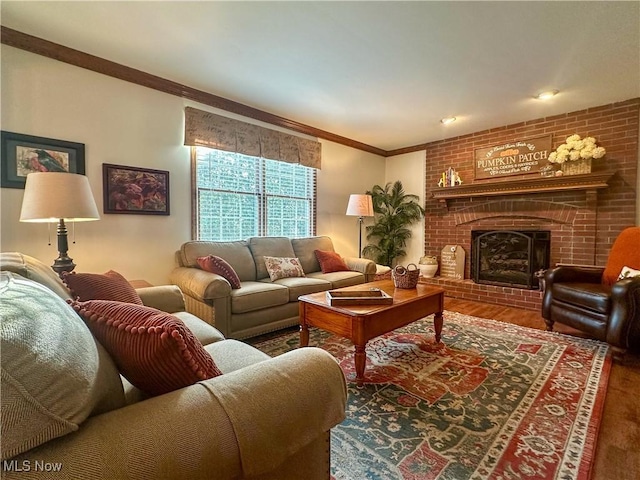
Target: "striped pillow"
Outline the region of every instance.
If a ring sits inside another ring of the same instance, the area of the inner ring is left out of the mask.
[[[181,320],[170,314],[149,307],[128,303],[100,300],[93,300],[85,302],[68,301],[80,315],[96,338],[109,353],[123,376],[132,384],[149,395],[158,395],[191,385],[201,380],[209,379],[222,374],[200,342],[184,324]]]
[[[79,301],[98,300],[110,300],[143,305],[142,300],[135,290],[123,276],[117,272],[111,270],[103,274],[82,273],[70,272],[63,272],[62,279],[71,292],[73,297]]]

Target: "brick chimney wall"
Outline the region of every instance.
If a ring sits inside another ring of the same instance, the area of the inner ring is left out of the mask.
[[[640,97],[627,101],[515,124],[430,143],[426,147],[426,192],[425,251],[427,255],[439,255],[444,246],[453,244],[462,246],[466,253],[465,280],[446,279],[438,277],[427,281],[444,286],[450,296],[520,307],[535,310],[540,308],[540,292],[489,285],[477,285],[470,279],[471,231],[476,229],[551,230],[551,267],[557,263],[572,263],[605,266],[611,245],[623,228],[635,225],[639,145]],[[607,152],[603,159],[593,161],[592,171],[610,170],[616,172],[609,181],[609,188],[589,192],[582,190],[454,199],[448,201],[448,208],[431,197],[443,172],[450,167],[456,169],[465,184],[495,183],[531,178],[533,174],[509,176],[474,181],[474,149],[523,140],[546,134],[552,134],[552,148],[557,148],[569,135],[592,136]]]

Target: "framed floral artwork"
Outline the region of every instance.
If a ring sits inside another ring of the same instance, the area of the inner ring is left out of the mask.
[[[169,175],[168,171],[109,164],[103,164],[103,197],[104,214],[125,214],[170,215]]]
[[[4,188],[13,188],[24,189],[27,175],[33,172],[65,172],[85,174],[85,144],[21,134],[1,130],[0,151],[1,159],[0,186]]]

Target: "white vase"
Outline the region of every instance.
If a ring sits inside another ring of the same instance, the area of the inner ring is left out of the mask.
[[[433,278],[438,268],[437,264],[433,265],[427,264],[420,264],[419,267],[422,276],[426,278]]]

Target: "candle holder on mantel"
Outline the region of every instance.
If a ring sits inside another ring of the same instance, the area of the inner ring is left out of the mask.
[[[438,182],[438,187],[450,187],[463,184],[458,172],[450,166],[446,171],[442,172],[442,174]]]

